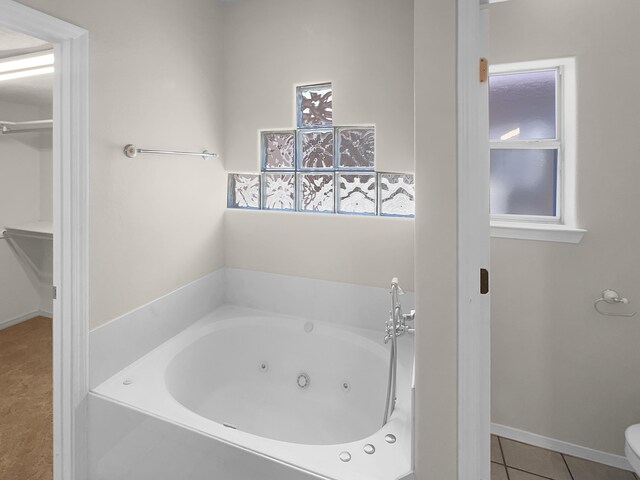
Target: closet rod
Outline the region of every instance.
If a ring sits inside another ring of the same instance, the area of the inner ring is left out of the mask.
[[[5,134],[3,135],[9,134],[22,133],[38,131],[50,130],[52,127],[30,128],[14,129],[10,129],[4,126],[2,126],[0,133]]]

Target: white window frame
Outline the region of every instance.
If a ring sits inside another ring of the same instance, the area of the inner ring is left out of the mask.
[[[576,195],[576,91],[575,58],[568,57],[494,65],[490,66],[490,75],[539,71],[556,71],[556,138],[540,140],[490,140],[490,149],[557,149],[557,166],[556,215],[552,217],[548,216],[491,214],[491,237],[563,242],[570,243],[579,243],[587,230],[577,228]]]

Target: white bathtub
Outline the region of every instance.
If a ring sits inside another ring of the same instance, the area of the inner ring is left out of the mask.
[[[411,472],[411,374],[413,354],[412,339],[399,338],[399,353],[397,406],[389,422],[381,428],[384,411],[388,365],[388,346],[383,345],[383,323],[378,331],[350,328],[328,323],[272,314],[233,306],[225,306],[206,316],[138,361],[124,369],[94,389],[95,394],[198,433],[214,441],[237,447],[238,451],[271,459],[280,468],[284,465],[319,478],[339,480],[392,480],[404,478]],[[261,467],[260,479],[279,480],[268,468]],[[347,463],[338,458],[342,452],[349,452],[351,458]],[[366,453],[364,445],[374,445],[375,453]],[[395,435],[396,442],[390,444],[384,436]],[[214,470],[210,478],[217,478]]]

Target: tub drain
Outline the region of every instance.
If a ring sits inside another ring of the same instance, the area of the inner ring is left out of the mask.
[[[263,361],[259,363],[259,371],[260,371],[264,373],[268,371],[269,367],[268,363]]]
[[[303,372],[298,375],[297,380],[297,384],[301,389],[305,389],[309,387],[310,383],[310,379],[309,375]]]

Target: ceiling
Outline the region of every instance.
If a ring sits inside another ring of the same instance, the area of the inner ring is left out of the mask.
[[[12,80],[0,81],[0,101],[23,104],[48,109],[52,107],[53,74],[36,76]],[[46,50],[52,49],[52,45],[44,41],[0,26],[0,59]],[[3,118],[0,120],[12,120]]]

